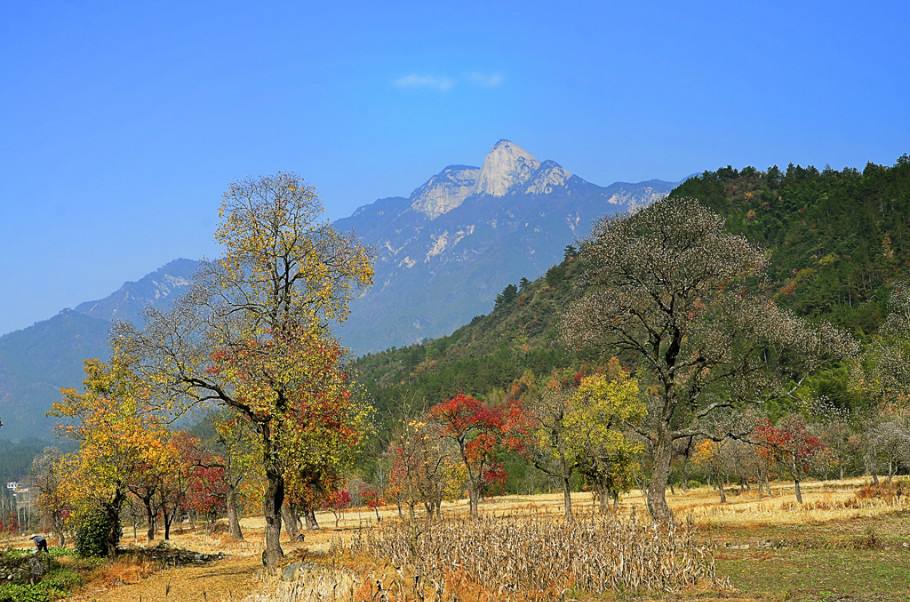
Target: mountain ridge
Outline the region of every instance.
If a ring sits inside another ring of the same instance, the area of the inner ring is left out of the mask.
[[[904,156],[893,166],[868,165],[862,172],[851,168],[838,171],[790,166],[785,170],[773,167],[764,172],[749,167],[738,170],[729,167],[691,177],[671,192],[670,197],[693,197],[725,218],[727,229],[765,248],[769,257],[768,281],[756,284],[768,288],[778,304],[810,320],[827,320],[861,338],[876,332],[888,312],[889,292],[910,275],[910,156]],[[584,254],[568,248],[563,260],[539,278],[503,292],[494,308],[445,336],[361,356],[352,363],[352,372],[376,406],[381,430],[455,394],[466,393],[490,400],[501,399],[505,391],[528,370],[539,376],[559,368],[573,368],[606,360],[590,351],[570,348],[560,343],[558,322],[563,309],[585,292]],[[846,382],[838,382],[824,393],[838,408],[849,409],[856,401]]]
[[[354,234],[374,250],[376,272],[374,286],[352,302],[351,318],[338,329],[342,340],[358,354],[447,334],[476,315],[488,310],[504,284],[522,277],[535,278],[560,259],[565,246],[587,237],[597,218],[632,211],[668,194],[677,183],[654,179],[641,183],[615,183],[604,187],[588,182],[552,160],[538,161],[533,155],[510,140],[502,139],[494,145],[479,168],[469,164],[450,164],[428,179],[407,197],[388,197],[358,208],[351,216],[333,223],[340,230]]]
[[[538,161],[528,152],[506,139],[496,143],[481,167],[451,163],[405,196],[384,197],[359,207],[349,217],[334,221],[336,229],[354,233],[376,254],[375,285],[353,301],[350,319],[336,330],[341,339],[356,355],[446,334],[491,308],[497,294],[507,282],[542,274],[561,258],[565,246],[585,237],[594,221],[603,215],[620,213],[666,195],[673,184],[658,179],[640,183],[616,183],[602,188],[571,174],[555,161]],[[136,280],[128,281],[105,297],[82,303],[23,329],[0,336],[0,416],[6,424],[0,435],[5,437],[48,433],[51,422],[43,415],[61,386],[80,386],[83,360],[90,357],[106,358],[110,353],[108,337],[113,321],[124,320],[141,325],[146,307],[168,310],[185,291],[202,262],[184,258],[172,261]],[[484,189],[478,183],[485,165]]]

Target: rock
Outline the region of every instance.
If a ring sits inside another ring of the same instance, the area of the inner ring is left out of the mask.
[[[295,581],[297,578],[299,573],[317,568],[313,563],[299,562],[294,562],[289,564],[282,569],[281,579],[284,581]]]

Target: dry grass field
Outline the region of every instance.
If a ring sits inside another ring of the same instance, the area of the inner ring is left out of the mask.
[[[889,501],[859,498],[854,494],[862,479],[804,484],[805,506],[795,505],[791,489],[784,483],[775,484],[773,496],[758,497],[754,491],[730,492],[727,504],[719,505],[716,492],[704,487],[669,496],[677,518],[687,517],[696,528],[695,539],[713,550],[718,584],[704,584],[673,593],[612,593],[596,598],[574,590],[553,594],[553,599],[603,600],[713,600],[910,601],[910,514],[901,498]],[[162,569],[151,563],[134,560],[104,564],[88,573],[87,583],[75,594],[74,600],[111,602],[168,600],[189,601],[331,599],[332,591],[357,591],[357,599],[396,599],[394,590],[383,595],[375,591],[375,584],[405,580],[386,559],[337,552],[357,536],[358,530],[375,528],[375,514],[367,509],[346,511],[337,529],[331,513],[318,515],[322,530],[307,533],[304,543],[284,543],[289,563],[304,561],[299,582],[289,582],[264,575],[260,568],[262,519],[248,517],[243,521],[247,542],[234,542],[224,535],[211,536],[198,532],[175,533],[173,546],[200,552],[223,552],[226,558],[208,564]],[[481,507],[483,515],[504,520],[543,519],[551,515],[556,522],[562,510],[560,494],[504,497],[487,500]],[[476,583],[467,584],[462,574],[459,599],[495,600],[504,598]],[[644,512],[644,500],[638,491],[625,495],[618,513],[623,516]],[[573,499],[577,516],[590,515],[594,509],[589,495],[578,493]],[[443,505],[443,516],[466,515],[468,505],[464,501]],[[397,519],[397,509],[388,506],[379,513],[387,524]],[[128,532],[124,545],[139,545]],[[311,592],[324,591],[323,599]]]

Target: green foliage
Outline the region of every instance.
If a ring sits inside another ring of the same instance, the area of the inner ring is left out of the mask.
[[[353,371],[364,386],[366,395],[377,407],[382,432],[403,417],[413,416],[434,404],[461,392],[484,398],[493,391],[506,389],[527,370],[537,374],[548,374],[552,369],[572,367],[589,358],[558,343],[557,317],[572,297],[579,271],[577,258],[571,254],[566,261],[550,270],[547,277],[526,284],[511,302],[497,306],[490,314],[478,317],[449,336],[410,346],[364,356],[353,363]]]
[[[838,171],[791,165],[783,172],[773,166],[765,173],[748,167],[740,170],[726,168],[690,179],[673,191],[670,196],[692,196],[727,218],[727,228],[770,250],[770,282],[777,290],[777,301],[804,316],[827,319],[861,336],[876,331],[885,315],[888,292],[910,263],[910,157],[904,156],[892,167],[868,164],[862,172],[852,169]]]
[[[785,171],[725,168],[687,180],[670,195],[694,197],[726,218],[729,229],[766,248],[770,254],[769,281],[778,303],[812,319],[827,319],[861,337],[876,331],[884,318],[890,289],[910,263],[910,158],[902,157],[893,168],[870,164],[861,172],[850,169],[838,171],[790,166]],[[352,367],[378,411],[380,435],[391,430],[393,424],[459,392],[482,397],[506,389],[527,370],[541,376],[555,369],[602,363],[605,358],[587,356],[560,343],[556,327],[565,307],[585,289],[582,266],[586,255],[567,248],[564,261],[550,269],[545,276],[521,287],[514,296],[450,335],[411,346],[363,356]],[[841,408],[865,402],[848,391],[846,367],[840,366],[818,376],[806,385]],[[777,413],[784,414],[791,408],[780,407]]]
[[[110,515],[101,508],[96,508],[86,512],[80,516],[75,526],[75,550],[81,557],[102,557],[108,554],[107,541],[112,528]]]
[[[0,585],[0,602],[46,602],[66,598],[69,592],[83,582],[82,577],[75,571],[65,568],[56,568],[47,573],[37,584],[6,584]]]
[[[50,547],[48,552],[51,558],[72,557],[76,556],[75,550],[69,548],[59,547]]]

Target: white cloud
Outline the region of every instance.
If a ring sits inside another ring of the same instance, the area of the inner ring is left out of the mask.
[[[471,83],[479,86],[491,88],[499,87],[503,83],[504,77],[499,73],[472,72],[467,75],[467,80]]]
[[[427,89],[446,92],[459,85],[464,84],[472,86],[487,88],[495,88],[501,86],[505,79],[499,72],[478,72],[474,71],[460,77],[412,73],[394,79],[392,83],[395,87],[403,89]]]
[[[392,82],[394,86],[401,88],[415,89],[418,88],[432,89],[445,92],[454,87],[457,82],[453,79],[448,77],[412,73],[396,79]]]

